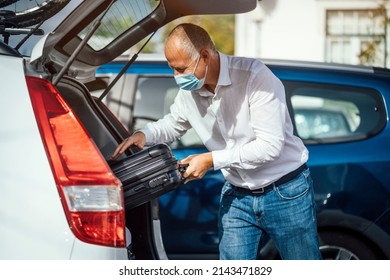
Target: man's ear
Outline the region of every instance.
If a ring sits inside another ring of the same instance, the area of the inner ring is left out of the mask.
[[[200,52],[201,58],[204,59],[205,63],[208,64],[209,64],[210,57],[210,53],[208,49],[202,49]]]

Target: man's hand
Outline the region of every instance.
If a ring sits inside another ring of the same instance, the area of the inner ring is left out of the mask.
[[[128,138],[127,138],[120,144],[118,146],[111,157],[112,160],[114,160],[118,158],[123,152],[131,146],[133,145],[139,148],[139,149],[143,149],[144,146],[146,142],[146,139],[144,133],[140,132],[136,132],[131,136]]]
[[[184,159],[180,161],[180,164],[189,164],[189,165],[183,175],[185,179],[184,183],[197,179],[201,179],[206,173],[213,165],[212,153],[210,151],[209,153],[205,153],[196,155],[191,155]]]

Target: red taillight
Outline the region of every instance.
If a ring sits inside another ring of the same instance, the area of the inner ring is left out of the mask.
[[[104,159],[84,128],[55,88],[50,82],[36,77],[26,77],[32,103],[38,125],[63,205],[69,225],[76,237],[83,241],[95,244],[119,247],[125,247],[125,223],[123,201],[123,193],[121,189],[121,184],[112,173]]]

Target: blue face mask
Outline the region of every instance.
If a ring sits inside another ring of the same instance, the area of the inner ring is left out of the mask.
[[[174,77],[177,84],[181,89],[188,90],[188,91],[197,90],[201,88],[204,84],[207,73],[207,66],[206,68],[206,72],[204,77],[200,80],[195,76],[194,72],[196,71],[198,64],[200,60],[200,56],[199,55],[195,68],[192,73],[176,75]]]

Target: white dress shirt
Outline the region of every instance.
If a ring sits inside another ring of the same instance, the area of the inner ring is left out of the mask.
[[[287,108],[284,87],[280,80],[260,61],[255,59],[229,56],[219,53],[220,61],[220,71],[217,85],[215,89],[215,94],[209,92],[204,87],[196,91],[188,91],[180,89],[169,114],[159,121],[148,124],[142,131],[146,137],[147,144],[162,142],[170,142],[180,138],[191,126],[195,130],[208,150],[212,152],[214,170],[221,170],[226,180],[233,185],[251,189],[255,189],[266,186],[302,165],[308,158],[308,152],[300,138],[293,135],[293,126]]]

